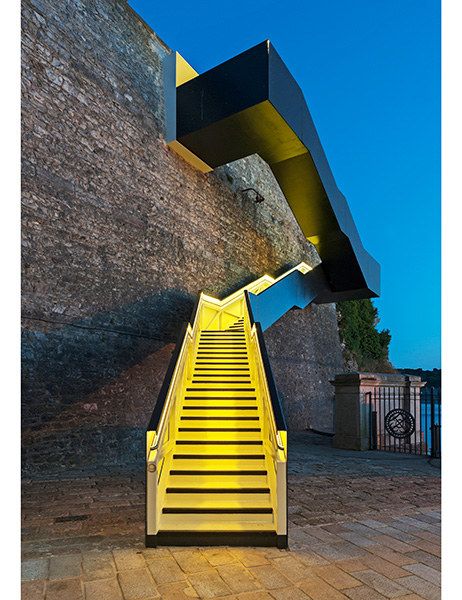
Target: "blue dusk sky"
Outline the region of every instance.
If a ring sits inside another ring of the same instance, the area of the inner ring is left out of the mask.
[[[302,88],[339,188],[347,198],[365,247],[380,262],[382,269],[382,295],[375,301],[380,317],[379,328],[389,328],[392,335],[390,358],[396,368],[440,368],[440,9],[438,0],[297,0],[236,0],[232,2],[154,2],[150,0],[131,0],[130,4],[171,48],[178,51],[197,71],[202,72],[266,39],[270,40]]]

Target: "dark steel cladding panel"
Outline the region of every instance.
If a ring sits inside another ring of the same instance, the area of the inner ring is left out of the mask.
[[[213,68],[198,77],[187,82],[177,88],[177,140],[200,129],[205,128],[268,99],[268,53],[264,42]]]
[[[346,200],[337,187],[318,136],[301,89],[268,40],[181,85],[177,90],[177,140],[213,168],[257,152],[269,164],[303,232],[317,247],[333,295],[324,297],[324,301],[378,296],[380,289],[380,266],[364,249]]]

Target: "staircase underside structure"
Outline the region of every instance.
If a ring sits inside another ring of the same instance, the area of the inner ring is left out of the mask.
[[[177,152],[203,172],[257,152],[270,166],[304,234],[316,247],[322,262],[313,269],[303,262],[276,279],[264,275],[222,300],[200,293],[190,322],[184,324],[147,429],[146,464],[146,545],[272,545],[287,547],[287,428],[265,346],[263,331],[294,306],[305,308],[308,304],[378,296],[380,279],[379,265],[364,249],[346,201],[336,185],[301,90],[268,40],[199,76],[177,53],[167,57],[164,68],[168,143]]]

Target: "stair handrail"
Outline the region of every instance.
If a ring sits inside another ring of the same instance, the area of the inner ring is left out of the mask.
[[[190,322],[183,322],[170,360],[147,428],[147,432],[156,432],[147,450],[147,458],[149,461],[149,455],[152,451],[157,450],[161,447],[167,429],[166,424],[171,413],[173,392],[178,382],[178,375],[182,370],[183,364],[187,358],[186,348],[188,340],[193,340],[198,326],[200,309],[203,297],[202,290],[197,296],[191,316]],[[159,454],[156,457],[158,461],[162,456]]]
[[[270,364],[269,358],[260,323],[255,321],[252,310],[248,291],[246,289],[244,292],[246,313],[247,312],[251,329],[255,328],[255,333],[267,385],[268,389],[268,395],[271,403],[272,411],[272,424],[279,449],[285,450],[280,439],[279,431],[287,431],[287,427],[281,403]]]
[[[287,496],[287,427],[280,399],[271,369],[267,350],[263,335],[261,324],[255,321],[250,302],[249,294],[246,289],[245,294],[244,310],[248,318],[251,339],[255,343],[257,358],[256,365],[260,382],[263,378],[264,393],[262,395],[263,405],[267,416],[270,429],[267,442],[273,462],[275,479],[272,493],[277,536],[287,536],[287,526],[288,520],[287,509],[288,505]]]

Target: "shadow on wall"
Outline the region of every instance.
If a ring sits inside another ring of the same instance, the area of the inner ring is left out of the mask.
[[[53,325],[49,331],[24,329],[22,335],[22,387],[24,407],[23,426],[31,426],[29,410],[34,403],[38,401],[37,392],[41,392],[48,400],[49,410],[40,415],[46,420],[53,417],[64,406],[71,404],[94,391],[119,376],[121,372],[140,362],[148,355],[169,343],[176,341],[182,322],[190,318],[195,299],[185,292],[177,290],[165,290],[130,305],[57,327],[51,320],[43,323]],[[39,322],[24,315],[25,322],[29,324]]]

